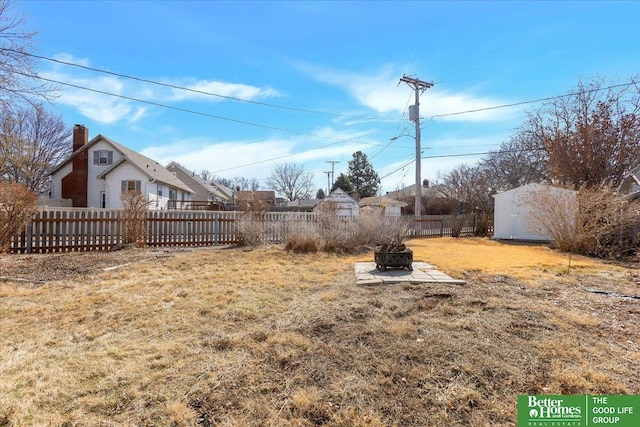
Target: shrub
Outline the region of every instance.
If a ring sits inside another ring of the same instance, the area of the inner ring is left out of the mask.
[[[26,187],[20,184],[2,181],[0,184],[0,253],[9,252],[12,239],[20,233],[24,228],[30,216],[36,212],[36,196]]]
[[[320,233],[322,242],[322,250],[326,252],[337,253],[356,253],[362,251],[363,247],[358,238],[357,228],[355,220],[344,220],[336,216],[335,222],[331,226],[323,228]]]
[[[149,202],[140,191],[126,191],[122,193],[121,198],[123,205],[122,230],[122,235],[123,243],[128,244],[134,244],[140,246],[145,246],[145,227],[148,214]]]
[[[598,189],[583,187],[572,197],[567,197],[566,193],[542,188],[530,191],[525,198],[533,207],[527,218],[528,228],[532,231],[549,235],[560,250],[605,258],[622,258],[633,255],[637,250],[637,242],[633,233],[640,223],[640,201],[632,201],[615,193],[612,186]]]
[[[362,246],[379,246],[387,250],[403,250],[404,246],[403,242],[408,235],[411,225],[411,221],[405,217],[392,217],[384,215],[383,211],[373,210],[361,213],[356,222],[356,227],[358,235],[358,240]]]
[[[246,212],[241,218],[236,221],[236,225],[239,236],[239,244],[254,247],[260,246],[264,243],[266,234],[263,223],[260,218],[260,214],[252,212]]]
[[[318,251],[322,245],[320,237],[314,224],[303,222],[305,223],[295,223],[289,228],[285,237],[285,250],[300,253],[314,253]]]
[[[640,224],[640,200],[632,201],[614,192],[612,186],[600,189],[581,188],[578,194],[578,206],[576,242],[576,250],[580,253],[604,258],[619,259],[633,255],[638,250],[636,239],[632,234]]]
[[[319,219],[320,225],[320,235],[322,242],[322,250],[326,252],[343,253],[355,253],[364,251],[376,246],[399,249],[409,230],[410,221],[401,217],[390,217],[377,210],[364,211],[356,218],[351,220],[341,218],[329,212],[321,214]]]

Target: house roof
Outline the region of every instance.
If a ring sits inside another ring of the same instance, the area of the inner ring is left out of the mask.
[[[193,193],[193,190],[185,184],[165,168],[157,162],[108,138],[101,135],[98,135],[90,141],[74,152],[65,160],[53,169],[50,174],[55,173],[73,160],[73,158],[83,151],[92,147],[101,141],[106,142],[122,153],[123,157],[109,168],[96,177],[101,179],[124,162],[128,162],[152,179],[172,187],[180,189],[189,193]]]
[[[179,169],[192,178],[197,184],[201,186],[209,193],[218,198],[223,199],[230,198],[227,196],[215,186],[210,184],[199,175],[194,172],[187,169],[178,163],[173,161],[167,165],[167,169],[171,166]]]
[[[545,184],[535,183],[529,183],[515,188],[494,194],[492,197],[497,198],[502,198],[506,194],[511,194],[515,192],[524,192],[528,191],[532,189],[547,189],[557,191],[562,191],[568,194],[576,194],[578,191],[563,188]]]
[[[323,199],[319,202],[322,203],[328,201],[353,203],[357,205],[357,202],[350,195],[340,188],[337,188],[333,191]]]
[[[230,188],[215,181],[211,181],[209,184],[223,194],[226,198],[230,199],[232,198],[234,194],[234,190]]]
[[[360,200],[358,204],[361,207],[367,206],[376,207],[393,206],[406,207],[407,203],[396,200],[386,196],[379,196],[375,197],[367,197]]]
[[[416,186],[417,185],[413,184],[398,190],[389,192],[386,193],[386,196],[394,199],[397,198],[415,197],[416,190]],[[421,195],[424,197],[444,197],[441,190],[445,187],[441,184],[435,184],[428,187],[421,186]]]

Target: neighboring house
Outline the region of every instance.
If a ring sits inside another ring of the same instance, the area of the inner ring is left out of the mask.
[[[72,207],[117,208],[122,208],[121,194],[127,190],[138,190],[149,200],[151,209],[166,209],[169,200],[189,200],[193,191],[173,174],[157,162],[103,136],[99,135],[89,141],[87,128],[81,125],[75,125],[73,131],[73,152],[71,156],[55,167],[51,172],[51,199],[72,199]]]
[[[333,191],[327,196],[319,202],[313,210],[314,212],[318,212],[319,210],[331,208],[336,210],[336,216],[357,216],[359,212],[359,207],[357,202],[348,194],[343,190],[339,188]]]
[[[386,196],[379,196],[377,197],[368,197],[361,199],[358,203],[361,210],[371,209],[380,210],[384,215],[388,216],[392,216],[396,217],[401,215],[402,208],[406,207],[407,203],[396,200]]]
[[[191,203],[186,204],[192,208],[199,207],[205,209],[219,209],[223,208],[225,204],[232,204],[232,194],[228,195],[217,186],[207,182],[199,175],[194,172],[189,170],[174,161],[165,166],[167,170],[172,173],[181,181],[195,192],[191,197]],[[178,202],[176,208],[182,207]]]
[[[538,241],[545,242],[552,240],[550,236],[536,233],[530,231],[528,223],[528,215],[534,207],[527,202],[527,194],[531,191],[537,191],[558,192],[564,196],[561,197],[576,197],[577,192],[570,190],[550,186],[541,184],[528,184],[517,188],[499,193],[494,195],[494,238],[508,240]]]
[[[415,198],[416,192],[416,186],[417,185],[413,184],[398,190],[386,193],[386,196],[398,200],[408,198]],[[421,193],[424,198],[425,190],[429,188],[429,180],[425,179],[424,178],[422,186]]]
[[[623,180],[617,189],[620,194],[627,195],[631,198],[634,199],[640,198],[640,165],[639,165],[629,173]]]
[[[448,190],[444,185],[440,184],[430,185],[429,181],[425,179],[421,188],[422,204],[422,214],[433,215],[447,215],[459,212],[464,205],[464,201],[447,198],[446,194],[450,194],[454,192]],[[407,204],[402,211],[405,214],[409,213],[414,214],[416,188],[415,183],[402,189],[386,193],[387,197],[403,202]]]

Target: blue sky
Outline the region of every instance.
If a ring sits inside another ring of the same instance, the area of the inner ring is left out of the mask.
[[[277,163],[296,163],[313,173],[317,188],[326,188],[329,161],[337,161],[335,173],[345,172],[354,151],[366,153],[382,180],[383,193],[415,183],[414,163],[415,152],[413,123],[407,120],[406,107],[414,102],[412,89],[398,81],[405,74],[436,84],[421,96],[422,138],[422,177],[433,181],[459,163],[475,163],[481,156],[443,157],[498,149],[524,120],[526,111],[539,104],[440,117],[434,116],[538,99],[569,92],[580,79],[599,75],[621,83],[640,72],[639,2],[383,2],[167,1],[23,1],[15,4],[14,11],[25,13],[28,27],[39,32],[35,42],[36,54],[97,69],[221,95],[213,96],[166,87],[44,60],[36,61],[41,77],[193,112],[186,112],[62,85],[60,95],[49,108],[71,126],[78,122],[90,128],[90,138],[100,133],[165,164],[175,160],[196,171],[207,169],[219,176],[257,178],[263,184]],[[409,134],[391,142],[390,137]]]

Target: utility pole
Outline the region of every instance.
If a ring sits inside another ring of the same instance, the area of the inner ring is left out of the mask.
[[[434,85],[432,82],[427,82],[414,78],[403,75],[403,77],[399,80],[408,84],[415,91],[415,105],[410,106],[409,111],[410,120],[415,122],[416,159],[415,161],[416,173],[415,210],[414,214],[417,218],[421,216],[422,205],[421,200],[422,196],[421,167],[421,137],[420,130],[419,107],[419,95]]]
[[[329,180],[332,175],[333,172],[331,171],[326,171],[322,173],[328,174],[327,175],[327,181],[328,179],[327,186],[327,190],[326,194],[328,197],[329,193],[330,187],[330,182]]]
[[[327,161],[327,163],[330,163],[332,168],[331,171],[331,181],[332,183],[335,182],[334,175],[334,165],[341,162],[337,161]]]

